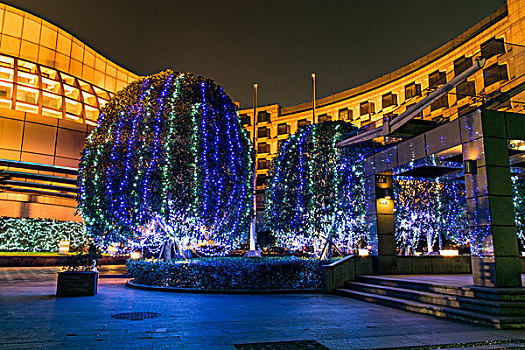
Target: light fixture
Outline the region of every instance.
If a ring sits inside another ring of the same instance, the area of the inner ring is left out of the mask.
[[[459,251],[456,249],[445,249],[443,250],[439,250],[439,254],[442,256],[450,257],[451,256],[459,256]]]
[[[108,246],[107,250],[109,254],[114,256],[117,255],[118,251],[118,245],[114,243],[109,246]]]
[[[475,160],[465,160],[464,163],[464,175],[471,174],[473,175],[477,173],[477,161]]]
[[[61,240],[59,244],[59,254],[64,255],[69,254],[70,245],[70,241],[68,240]]]
[[[136,260],[140,258],[141,257],[141,253],[139,252],[133,252],[130,254],[130,258],[134,260]]]
[[[358,255],[361,256],[369,256],[369,250],[366,248],[359,248],[358,251]]]

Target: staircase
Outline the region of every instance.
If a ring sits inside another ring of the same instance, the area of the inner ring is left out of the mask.
[[[346,283],[344,287],[335,290],[335,294],[414,312],[452,319],[471,322],[500,329],[525,329],[525,288],[488,288],[472,286],[462,286],[446,285],[442,283],[417,281],[410,279],[404,279],[400,276],[359,276],[356,281]]]

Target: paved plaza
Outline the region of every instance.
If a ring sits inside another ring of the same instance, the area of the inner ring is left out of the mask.
[[[316,349],[315,342],[329,349],[366,349],[412,347],[435,344],[465,343],[466,348],[514,348],[524,346],[525,331],[501,331],[479,326],[455,322],[389,308],[342,297],[320,294],[258,295],[183,294],[145,291],[125,288],[125,278],[100,278],[98,294],[93,297],[59,298],[54,297],[56,268],[0,268],[0,349],[237,349],[262,349],[263,347],[240,345],[252,343],[303,341],[304,347],[291,345],[285,349]],[[156,318],[137,320],[112,318],[112,315],[133,312],[144,312],[161,314]],[[474,345],[488,340],[499,340],[498,345]],[[119,275],[119,268],[112,268],[110,273]]]

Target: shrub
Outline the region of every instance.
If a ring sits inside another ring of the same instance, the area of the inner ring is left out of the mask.
[[[292,257],[252,258],[220,257],[222,258],[208,258],[184,260],[174,260],[167,262],[149,260],[128,260],[127,264],[128,274],[138,284],[167,287],[188,288],[203,290],[230,290],[234,289],[245,290],[286,289],[311,288],[321,288],[322,274],[321,266],[329,262],[315,259],[304,259]]]
[[[76,222],[60,221],[49,219],[23,218],[0,217],[0,251],[48,252],[57,252],[60,240],[70,240],[70,249],[73,251],[83,248],[89,241],[89,237],[85,234],[84,224]]]

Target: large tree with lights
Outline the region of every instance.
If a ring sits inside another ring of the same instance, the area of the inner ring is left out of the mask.
[[[432,252],[434,246],[438,241],[440,246],[444,239],[457,244],[466,244],[468,240],[468,223],[464,184],[459,181],[438,181],[407,179],[399,179],[394,182],[396,235],[396,241],[399,248],[408,245],[416,247],[422,242],[426,243],[428,253]]]
[[[331,236],[335,244],[341,248],[353,248],[356,241],[365,235],[365,217],[364,158],[372,153],[373,147],[372,143],[367,143],[340,149],[335,146],[338,141],[342,140],[344,135],[356,129],[351,124],[339,121],[305,126],[301,128],[280,146],[279,153],[272,164],[266,194],[266,218],[268,226],[277,235],[279,244],[287,246],[296,246],[312,245],[316,239]]]
[[[115,95],[102,110],[97,127],[87,139],[79,166],[79,210],[85,220],[88,232],[97,238],[102,246],[113,242],[155,244],[164,239],[176,237],[191,242],[211,241],[229,246],[236,246],[248,230],[252,214],[252,150],[248,137],[240,125],[234,104],[221,87],[210,80],[190,74],[167,71],[137,80]]]

